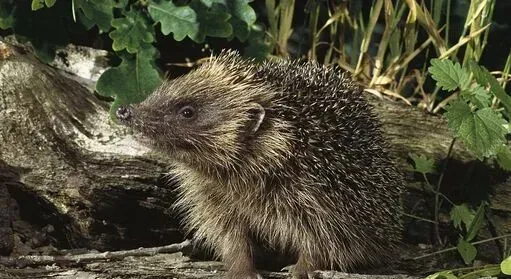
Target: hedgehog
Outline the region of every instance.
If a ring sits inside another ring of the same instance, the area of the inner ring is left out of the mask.
[[[116,112],[117,120],[148,141],[151,147],[167,155],[171,166],[171,175],[179,181],[176,209],[183,214],[184,227],[191,232],[196,243],[211,251],[226,264],[227,278],[255,279],[261,276],[255,266],[253,251],[256,242],[262,242],[282,253],[287,252],[295,256],[296,260],[292,273],[294,279],[305,279],[315,270],[325,269],[353,272],[390,263],[398,248],[403,230],[400,197],[404,184],[404,180],[390,155],[379,121],[362,93],[362,87],[356,84],[348,72],[302,59],[269,59],[259,62],[243,57],[235,50],[225,50],[183,76],[165,81],[145,100],[139,104],[122,106]]]

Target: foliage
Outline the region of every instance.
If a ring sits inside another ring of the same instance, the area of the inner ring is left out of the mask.
[[[41,0],[23,1],[5,0],[0,3],[0,29],[9,30],[21,41],[31,41],[39,58],[48,62],[54,58],[55,50],[87,32],[105,36],[102,41],[120,62],[102,74],[96,88],[101,95],[115,97],[111,109],[111,113],[121,104],[141,102],[161,81],[162,71],[159,60],[167,39],[174,44],[205,44],[214,38],[243,43],[245,55],[261,59],[273,55],[287,57],[304,57],[329,65],[335,65],[350,73],[372,93],[379,95],[383,94],[434,113],[442,112],[453,135],[453,140],[444,160],[448,163],[454,142],[460,141],[480,160],[495,160],[502,169],[511,172],[511,153],[506,138],[510,134],[511,98],[505,89],[511,69],[511,53],[507,54],[507,58],[504,68],[490,71],[479,63],[485,51],[497,0],[440,0],[304,1],[303,18],[299,18],[298,7],[301,1],[287,0],[83,0]],[[456,235],[453,244],[466,265],[472,263],[477,256],[476,236],[485,222],[485,216],[489,209],[488,203],[451,202],[440,190],[447,163],[438,167],[436,161],[421,154],[410,154],[416,172],[425,180],[425,192],[434,195],[434,220],[428,220],[434,225],[438,244],[442,244],[438,227],[441,209],[450,215]],[[499,265],[491,265],[462,274],[456,270],[444,270],[427,278],[475,278],[479,276],[511,272],[511,259],[507,258]]]
[[[424,175],[426,174],[433,173],[434,171],[434,160],[433,160],[422,155],[410,154],[409,156],[411,157],[414,162],[414,171],[418,172]]]
[[[446,59],[436,59],[431,59],[431,65],[428,70],[438,87],[450,91],[457,91],[456,97],[449,102],[444,115],[455,138],[460,138],[464,145],[480,159],[491,157],[495,159],[503,169],[507,170],[511,168],[509,157],[510,151],[505,137],[509,132],[508,123],[505,117],[510,112],[505,104],[508,96],[502,93],[503,89],[489,72],[470,59],[465,67]],[[457,247],[458,252],[466,264],[471,264],[477,256],[477,248],[471,243],[478,234],[485,221],[485,214],[488,203],[484,200],[474,212],[467,203],[456,205],[442,195],[446,200],[452,204],[450,215],[454,228],[458,230],[459,236]],[[431,173],[433,162],[425,156],[419,156],[410,154],[415,164],[414,170],[422,174],[428,187],[432,189],[426,174]],[[435,225],[438,233],[438,216],[441,179],[437,184],[437,188],[432,191],[436,194],[435,205]],[[449,272],[444,271],[433,275],[429,278],[459,278]],[[500,273],[500,268],[491,267],[491,272]],[[490,101],[493,96],[498,102]]]
[[[433,79],[436,80],[438,86],[450,91],[459,89],[458,98],[450,102],[445,115],[449,127],[457,138],[461,139],[469,150],[473,152],[477,158],[482,159],[485,157],[494,157],[500,153],[497,157],[497,162],[505,169],[510,169],[509,161],[505,159],[509,153],[509,148],[505,147],[507,142],[506,135],[510,132],[508,128],[509,124],[503,116],[502,113],[508,114],[511,112],[507,107],[508,95],[502,93],[503,89],[488,71],[474,62],[470,60],[470,67],[461,67],[458,63],[454,64],[449,60],[432,59],[429,69]],[[504,106],[503,110],[498,110],[492,107],[491,97],[493,94]],[[475,77],[475,81],[471,83],[470,78],[471,74]]]
[[[475,258],[477,253],[477,250],[474,245],[470,243],[477,235],[483,224],[485,211],[487,203],[483,201],[477,210],[477,212],[473,212],[467,204],[457,205],[453,205],[451,212],[451,218],[455,228],[464,232],[459,238],[457,248],[459,253],[466,264],[471,264]]]
[[[97,84],[97,89],[100,94],[115,97],[111,112],[122,103],[135,103],[141,101],[150,94],[161,81],[161,71],[156,62],[159,56],[159,51],[154,44],[158,44],[157,33],[172,37],[176,41],[182,41],[186,38],[196,43],[204,43],[209,36],[231,40],[235,39],[249,42],[249,51],[255,51],[252,45],[262,47],[253,56],[264,56],[264,39],[261,35],[261,27],[256,24],[256,15],[248,0],[225,1],[221,0],[202,0],[180,1],[158,0],[131,1],[125,0],[74,0],[70,1],[56,0],[32,0],[30,7],[23,1],[3,1],[0,5],[0,29],[11,29],[18,39],[31,41],[40,59],[49,62],[54,59],[55,49],[70,42],[72,33],[79,33],[96,28],[101,33],[107,33],[111,41],[111,48],[122,61],[120,65],[114,66],[103,74]],[[63,27],[69,25],[69,30]]]
[[[511,275],[511,256],[509,256],[509,257],[502,261],[500,265],[500,267],[503,273],[507,275]]]
[[[509,275],[508,270],[504,270],[508,267],[508,263],[505,262],[509,260],[503,260],[500,265],[498,264],[494,264],[481,267],[472,268],[464,269],[456,269],[440,271],[425,277],[425,279],[465,279],[488,278],[498,278],[495,276]],[[470,272],[463,273],[468,270]]]

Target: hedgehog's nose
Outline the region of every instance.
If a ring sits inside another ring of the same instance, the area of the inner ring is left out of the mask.
[[[125,105],[123,106],[121,106],[117,109],[116,114],[117,119],[124,123],[128,122],[132,120],[134,114],[133,109],[131,106]]]

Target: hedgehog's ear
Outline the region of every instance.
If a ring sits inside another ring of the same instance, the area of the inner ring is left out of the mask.
[[[251,120],[248,128],[252,134],[256,133],[260,127],[264,119],[265,115],[265,109],[258,103],[251,103],[251,107],[248,111],[250,116],[249,116]]]

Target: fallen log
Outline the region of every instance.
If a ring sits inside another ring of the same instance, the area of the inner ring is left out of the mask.
[[[8,214],[9,221],[0,228],[0,252],[3,238],[9,251],[3,255],[18,256],[29,250],[41,247],[50,247],[54,249],[68,249],[84,247],[101,251],[165,245],[182,241],[183,236],[179,229],[179,220],[169,208],[174,199],[172,178],[167,177],[167,159],[139,144],[126,129],[110,121],[108,114],[109,103],[96,96],[85,86],[56,69],[40,62],[25,47],[8,45],[8,54],[0,58],[0,193],[7,188],[8,196],[0,198],[15,201],[18,206],[10,207],[15,214]],[[391,143],[393,155],[407,175],[410,192],[419,191],[421,179],[408,170],[410,153],[422,154],[435,159],[440,167],[452,141],[452,135],[441,117],[398,102],[368,96],[383,124],[383,128]],[[511,213],[508,175],[487,162],[478,162],[458,141],[453,148],[452,157],[443,187],[446,192],[467,190],[457,188],[455,179],[469,167],[481,175],[492,199],[492,207],[498,214],[496,225],[499,234],[511,234],[511,223],[509,217]],[[89,270],[75,272],[97,272],[89,266]],[[322,278],[341,278],[322,275]]]

